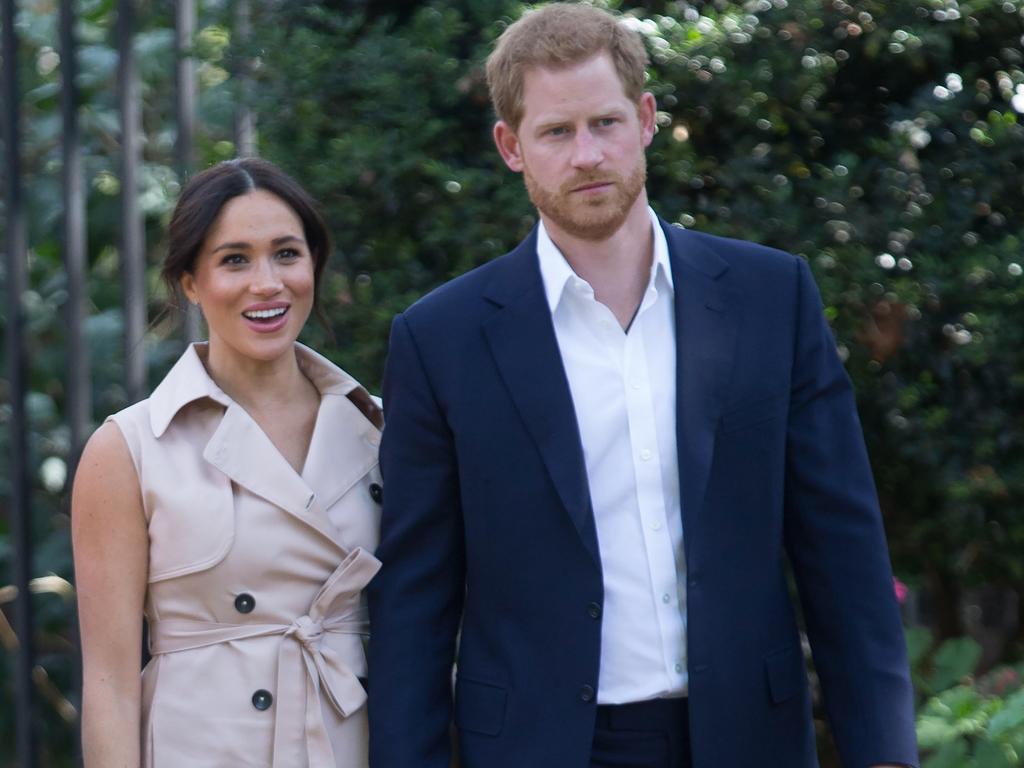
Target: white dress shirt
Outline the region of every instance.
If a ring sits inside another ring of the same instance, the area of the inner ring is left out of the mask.
[[[592,287],[575,273],[540,223],[537,247],[541,274],[579,427],[600,549],[604,589],[598,704],[614,704],[685,695],[687,689],[685,575],[676,437],[676,358],[673,281],[665,237],[654,211],[650,210],[654,245],[650,279],[633,322],[625,333],[609,308],[596,300]]]

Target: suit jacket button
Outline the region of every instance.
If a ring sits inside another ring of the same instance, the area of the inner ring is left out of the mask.
[[[597,620],[601,617],[602,611],[601,605],[596,602],[590,602],[587,607],[587,615],[593,619]]]
[[[371,483],[369,487],[369,492],[371,497],[375,503],[380,504],[382,503],[383,495],[383,489],[381,485],[377,483]]]
[[[589,685],[585,685],[581,688],[580,695],[580,699],[584,702],[590,702],[594,700],[595,696],[595,691],[593,687]]]
[[[255,601],[253,596],[248,593],[242,593],[237,595],[234,601],[234,606],[239,613],[246,614],[251,613],[255,607]]]
[[[257,689],[252,696],[252,703],[255,709],[262,711],[269,709],[273,702],[273,697],[271,693],[264,689]]]

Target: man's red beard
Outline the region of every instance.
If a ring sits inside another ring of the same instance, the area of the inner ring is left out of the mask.
[[[634,203],[643,189],[646,179],[646,162],[643,156],[627,178],[615,173],[599,171],[579,174],[563,184],[554,192],[540,185],[530,172],[528,166],[524,166],[524,178],[529,197],[536,208],[556,225],[571,236],[587,241],[600,241],[611,237],[624,223]],[[600,183],[607,183],[612,186],[605,194],[589,199],[574,190]]]

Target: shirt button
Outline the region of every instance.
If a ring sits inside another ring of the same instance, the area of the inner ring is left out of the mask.
[[[632,380],[631,385],[632,389],[637,390],[641,389],[641,382],[638,380]]]
[[[662,525],[660,521],[656,520],[652,522],[650,527],[655,531],[660,531],[662,527]]]
[[[683,672],[683,668],[682,664],[678,663],[676,663],[674,668],[676,672],[681,674]]]
[[[271,693],[264,689],[258,689],[252,696],[252,704],[256,710],[263,711],[269,709],[273,702],[273,697]]]
[[[580,699],[584,702],[590,702],[594,700],[595,695],[595,691],[593,687],[589,685],[585,685],[581,687],[580,695]]]
[[[590,602],[587,607],[587,613],[589,617],[596,620],[601,617],[602,610],[601,605],[595,602]]]
[[[237,595],[234,601],[234,606],[239,613],[246,614],[251,613],[255,607],[255,601],[253,596],[248,593],[242,593]]]
[[[652,451],[649,449],[643,449],[640,453],[640,457],[643,461],[647,461],[651,459],[652,455]]]
[[[382,504],[383,494],[383,489],[381,485],[377,483],[371,483],[369,487],[369,493],[373,501],[378,504]]]
[[[661,598],[663,603],[667,604],[671,601],[671,597],[669,593],[664,593]]]

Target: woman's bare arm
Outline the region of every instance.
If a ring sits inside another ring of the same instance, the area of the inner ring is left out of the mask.
[[[147,578],[149,542],[138,477],[123,435],[115,424],[110,421],[99,428],[86,445],[75,478],[72,497],[72,533],[83,661],[83,707],[82,736],[85,767],[89,768],[138,768],[140,762],[141,631]]]

